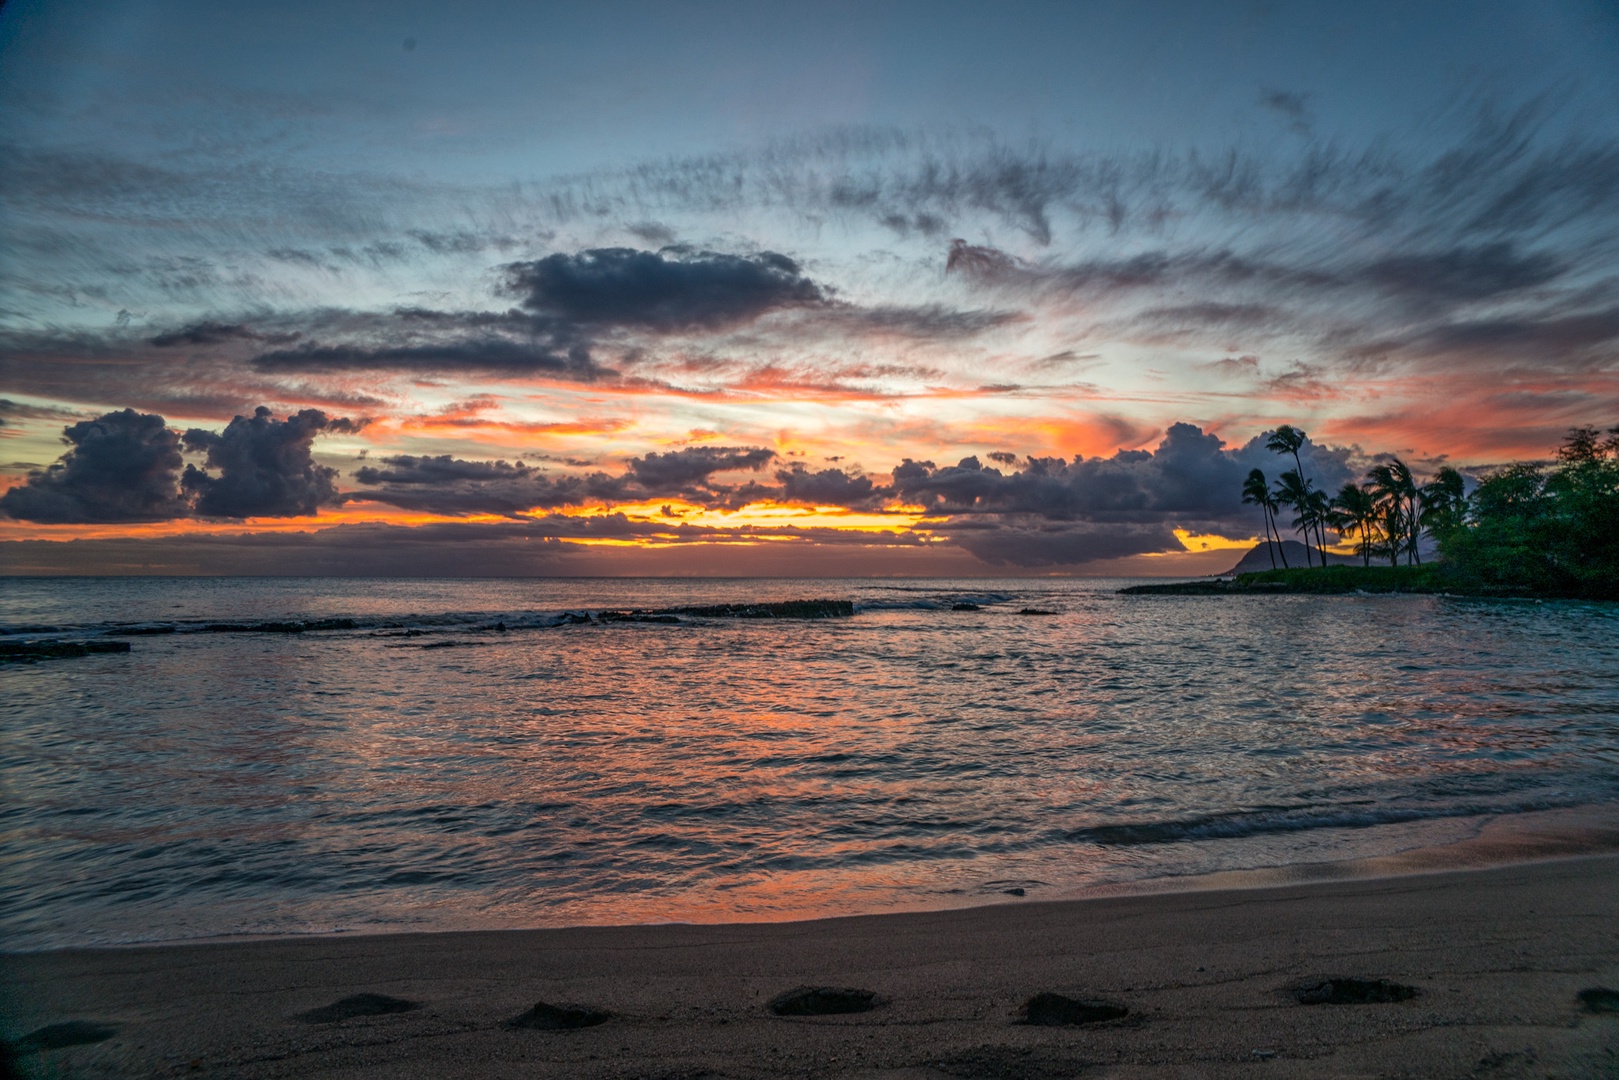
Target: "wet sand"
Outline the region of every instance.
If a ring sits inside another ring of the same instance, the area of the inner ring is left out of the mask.
[[[685,925],[319,938],[17,955],[2,958],[9,1037],[41,1030],[18,1060],[26,1075],[300,1077],[995,1077],[1619,1077],[1619,996],[1592,992],[1619,989],[1619,855],[1602,855],[1443,873],[1050,902],[1017,901],[974,909],[774,924]],[[862,994],[781,1000],[799,987],[849,988]],[[868,1011],[813,1015],[819,1006],[869,1005]]]

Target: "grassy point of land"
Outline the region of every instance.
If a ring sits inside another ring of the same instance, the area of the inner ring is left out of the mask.
[[[1235,590],[1317,593],[1374,592],[1435,593],[1462,591],[1459,583],[1451,579],[1442,565],[1432,564],[1417,566],[1363,566],[1337,565],[1325,567],[1281,569],[1243,573],[1230,583]]]
[[[1267,570],[1240,574],[1233,579],[1219,579],[1132,586],[1119,591],[1133,595],[1225,595],[1386,593],[1463,595],[1494,597],[1529,597],[1538,595],[1523,587],[1483,586],[1468,580],[1443,563],[1415,566],[1337,566]]]

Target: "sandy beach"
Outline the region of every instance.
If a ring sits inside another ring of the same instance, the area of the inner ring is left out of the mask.
[[[1613,989],[1619,988],[1619,855],[1597,855],[1491,868],[1274,887],[1206,890],[777,924],[679,925],[296,939],[5,956],[6,1034],[19,1038],[23,1076],[415,1077],[1201,1077],[1610,1077],[1619,1074],[1619,1021]],[[775,1015],[785,993],[805,986],[864,991],[809,1001],[868,1010],[824,1015]]]

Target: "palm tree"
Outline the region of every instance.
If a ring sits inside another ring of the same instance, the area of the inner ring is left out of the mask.
[[[1294,526],[1302,530],[1306,549],[1307,565],[1313,565],[1310,561],[1310,531],[1313,527],[1320,546],[1321,564],[1326,567],[1324,534],[1322,528],[1329,501],[1324,492],[1312,492],[1309,478],[1305,477],[1299,452],[1307,438],[1305,431],[1283,423],[1267,436],[1266,448],[1273,452],[1292,454],[1296,470],[1283,474],[1284,478],[1290,475],[1298,478],[1298,487],[1284,499],[1280,485],[1276,496],[1278,502],[1293,506],[1299,511],[1301,526],[1297,521]]]
[[[1446,466],[1439,469],[1432,481],[1422,486],[1419,492],[1422,506],[1421,524],[1432,534],[1441,537],[1461,526],[1466,510],[1465,483],[1460,473],[1453,468]]]
[[[1328,523],[1331,507],[1331,500],[1326,491],[1310,488],[1307,495],[1308,516],[1316,535],[1321,565],[1324,569],[1327,565],[1327,557],[1324,530]]]
[[[1393,458],[1386,464],[1375,466],[1367,475],[1380,502],[1391,503],[1397,509],[1400,528],[1398,535],[1390,534],[1389,541],[1397,554],[1402,545],[1407,554],[1408,563],[1414,561],[1420,565],[1420,556],[1417,551],[1419,532],[1418,490],[1409,468],[1397,458]],[[1392,516],[1385,514],[1387,520],[1395,520]]]
[[[1296,471],[1300,477],[1304,477],[1299,451],[1307,437],[1304,431],[1283,423],[1267,437],[1266,448],[1275,453],[1291,453],[1295,460]]]
[[[1307,481],[1301,478],[1298,472],[1290,470],[1281,474],[1274,492],[1274,497],[1278,504],[1293,507],[1297,512],[1293,525],[1304,539],[1306,552],[1307,566],[1312,566],[1311,557],[1310,530],[1315,525],[1312,491]]]
[[[1333,501],[1331,523],[1338,532],[1359,533],[1361,539],[1359,546],[1364,565],[1369,567],[1372,547],[1371,530],[1377,516],[1376,501],[1370,492],[1352,482],[1346,482]]]
[[[1399,503],[1384,499],[1378,499],[1376,503],[1377,511],[1377,522],[1380,528],[1383,542],[1380,546],[1380,552],[1389,555],[1391,567],[1398,567],[1398,556],[1402,546],[1402,538],[1405,526],[1404,517]]]
[[[1260,469],[1255,468],[1249,473],[1242,490],[1242,500],[1245,504],[1256,505],[1261,508],[1264,516],[1266,540],[1274,570],[1278,553],[1281,554],[1283,568],[1287,567],[1285,552],[1281,552],[1281,540],[1279,531],[1275,532],[1275,545],[1272,547],[1273,524],[1274,514],[1277,504],[1268,487],[1268,483],[1264,474]]]

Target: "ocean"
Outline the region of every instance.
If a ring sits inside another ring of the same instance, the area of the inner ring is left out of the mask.
[[[130,652],[0,666],[0,948],[11,950],[267,935],[689,921],[769,920],[1038,900],[1224,871],[1364,858],[1459,841],[1505,815],[1619,803],[1619,605],[1402,596],[1129,597],[1118,580],[713,580],[9,579],[0,584],[0,641],[122,637]],[[806,619],[673,614],[652,621],[602,620],[599,613],[794,600],[850,601],[852,616]]]

